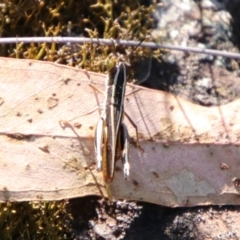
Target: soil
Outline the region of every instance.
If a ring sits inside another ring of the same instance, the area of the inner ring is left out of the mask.
[[[215,206],[171,209],[167,207],[140,202],[130,202],[117,200],[110,203],[106,200],[94,196],[70,200],[70,207],[74,218],[72,225],[74,229],[73,239],[136,239],[187,240],[191,239],[202,240],[211,240],[240,239],[240,206]],[[170,92],[195,103],[207,106],[216,106],[233,101],[240,97],[240,79],[239,60],[200,54],[172,51],[167,51],[162,56],[160,61],[145,59],[136,68],[136,78],[140,80],[145,77],[147,70],[151,74],[142,85],[148,87]],[[240,1],[236,0],[162,0],[158,10],[155,14],[156,22],[156,28],[153,33],[156,40],[166,44],[171,44],[181,46],[201,47],[239,53],[240,41],[239,25],[240,21]]]

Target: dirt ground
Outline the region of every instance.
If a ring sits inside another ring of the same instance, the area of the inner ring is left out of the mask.
[[[74,239],[132,239],[191,240],[211,240],[240,239],[240,206],[215,206],[171,209],[171,208],[139,202],[115,201],[111,203],[96,197],[87,197],[70,200],[70,207],[73,215]],[[146,74],[146,69],[151,68],[148,80],[141,85],[170,92],[198,104],[209,106],[215,106],[232,101],[240,97],[240,79],[239,60],[214,56],[185,52],[169,51],[162,56],[161,61],[145,59],[136,67],[136,78],[141,80]],[[187,1],[179,0],[164,0],[156,13],[156,29],[153,33],[156,39],[160,36],[163,43],[172,44],[180,46],[203,47],[233,52],[239,52],[240,40],[239,24],[240,20],[240,2],[232,0],[228,1],[206,0]]]

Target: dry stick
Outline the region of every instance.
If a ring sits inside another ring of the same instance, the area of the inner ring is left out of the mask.
[[[106,45],[111,45],[118,44],[128,46],[137,46],[139,43],[139,41],[120,40],[106,39],[95,38],[73,37],[15,37],[13,38],[0,38],[0,44],[9,43],[17,43],[21,42],[28,43],[33,43],[46,42],[50,43],[54,42],[59,43],[64,43],[68,42],[73,43],[94,43]],[[140,45],[143,47],[155,49],[161,48],[187,52],[192,52],[200,54],[204,54],[217,56],[221,56],[231,58],[240,59],[240,54],[238,53],[228,52],[217,50],[201,48],[193,47],[184,47],[165,44],[159,44],[152,42],[144,42]]]

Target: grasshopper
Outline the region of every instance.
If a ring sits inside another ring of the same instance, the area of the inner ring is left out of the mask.
[[[103,177],[105,182],[108,183],[112,182],[114,176],[115,164],[117,158],[118,150],[120,150],[123,164],[124,179],[129,179],[130,175],[130,165],[128,159],[129,147],[128,132],[126,127],[123,122],[124,106],[124,100],[126,84],[127,83],[126,70],[124,63],[120,62],[110,70],[105,83],[105,97],[101,117],[96,126],[95,135],[95,146],[96,160],[97,170],[103,171]]]
[[[103,171],[103,176],[105,183],[111,183],[114,177],[115,165],[119,150],[121,153],[121,155],[123,166],[124,179],[129,180],[130,176],[129,151],[129,138],[128,131],[125,124],[123,122],[123,115],[127,115],[126,116],[136,130],[137,146],[142,150],[139,144],[139,140],[137,127],[128,115],[124,111],[124,100],[127,81],[126,67],[124,63],[120,61],[120,62],[113,67],[109,72],[106,79],[105,86],[105,97],[101,117],[96,126],[95,133],[95,144],[96,162],[97,170]],[[143,40],[135,47],[137,48],[141,44]]]

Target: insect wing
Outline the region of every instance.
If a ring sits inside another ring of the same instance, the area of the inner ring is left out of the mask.
[[[106,121],[108,128],[108,144],[107,149],[108,169],[108,173],[111,178],[114,176],[115,164],[117,153],[117,138],[119,133],[119,129],[122,121],[123,115],[123,109],[125,91],[126,83],[126,69],[123,63],[119,63],[119,64],[112,68],[109,73],[108,80],[108,91],[107,95],[110,102],[107,104],[106,113]]]
[[[120,126],[122,121],[122,118],[124,110],[124,100],[126,85],[127,81],[126,74],[126,68],[124,64],[120,62],[116,67],[117,69],[114,79],[113,87],[114,85],[112,99],[111,101],[114,107],[113,106],[113,110],[112,114],[115,116],[113,118],[115,127],[116,135],[117,135]]]

